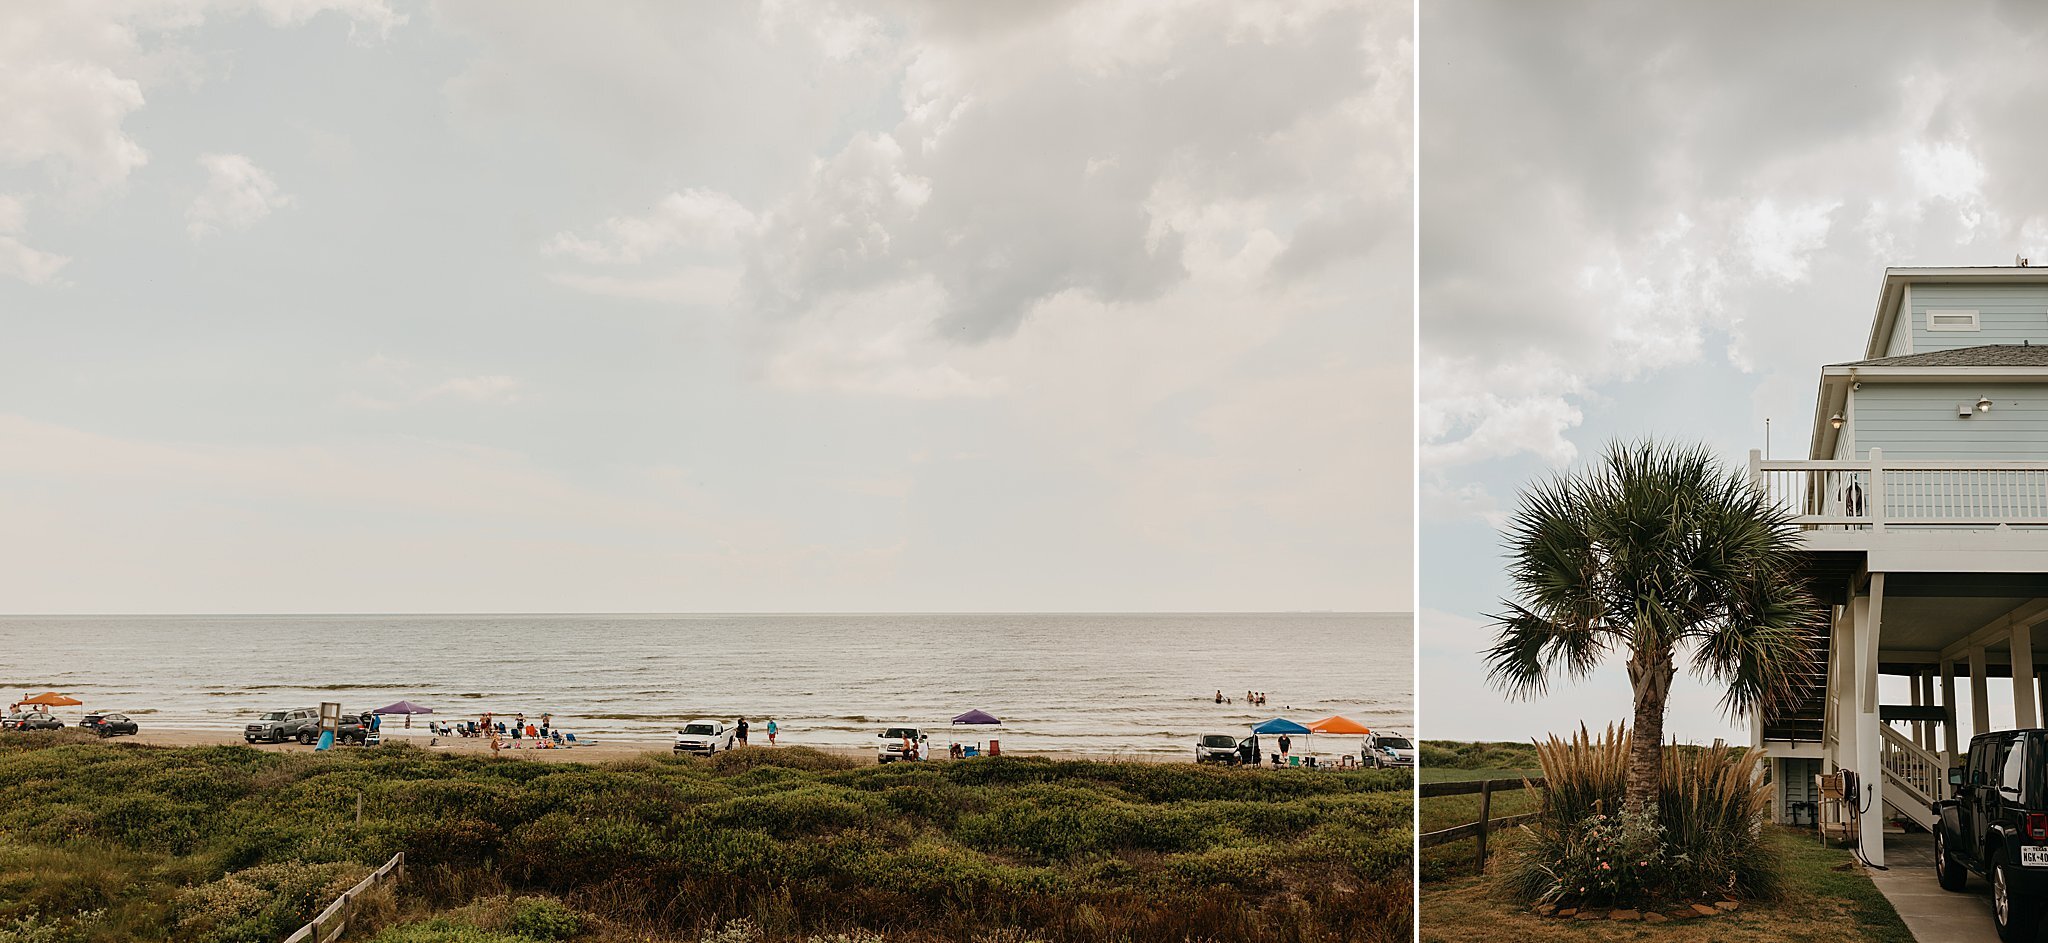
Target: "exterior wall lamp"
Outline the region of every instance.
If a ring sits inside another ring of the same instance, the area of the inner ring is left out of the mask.
[[[1980,397],[1980,399],[1975,405],[1976,411],[1982,413],[1989,412],[1993,405],[1991,400],[1987,397]]]
[[[1829,423],[1833,429],[1838,430],[1842,428],[1845,422],[1845,419],[1842,413],[1837,412],[1829,418]]]

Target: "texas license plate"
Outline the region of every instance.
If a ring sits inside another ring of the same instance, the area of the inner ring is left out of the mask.
[[[2020,851],[2020,861],[2023,867],[2048,867],[2048,846],[2021,846]]]

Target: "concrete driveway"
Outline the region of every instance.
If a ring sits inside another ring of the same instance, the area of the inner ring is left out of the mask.
[[[1919,943],[1970,943],[1997,940],[1988,882],[1972,874],[1965,891],[1960,893],[1941,890],[1934,876],[1934,837],[1923,833],[1886,835],[1885,858],[1890,870],[1868,872],[1874,883],[1893,905]]]

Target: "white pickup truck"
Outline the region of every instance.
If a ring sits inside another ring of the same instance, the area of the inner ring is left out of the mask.
[[[720,720],[699,719],[688,722],[678,730],[672,751],[708,757],[718,752],[733,750],[737,732]]]
[[[1413,741],[1401,735],[1389,733],[1376,733],[1368,736],[1363,752],[1364,765],[1374,768],[1414,768],[1417,763],[1417,749]]]
[[[924,745],[929,739],[920,729],[912,727],[892,727],[877,735],[880,741],[877,756],[878,762],[884,764],[897,761],[915,761],[922,758]]]

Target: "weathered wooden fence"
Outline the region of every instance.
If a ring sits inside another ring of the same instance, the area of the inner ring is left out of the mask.
[[[381,867],[334,901],[320,914],[285,940],[285,943],[326,943],[340,938],[360,904],[362,896],[380,886],[397,884],[404,876],[404,853],[400,851]]]
[[[1418,839],[1418,847],[1427,848],[1469,838],[1475,839],[1477,848],[1475,858],[1477,869],[1483,874],[1486,862],[1488,833],[1492,830],[1511,827],[1532,819],[1536,813],[1530,812],[1496,818],[1491,817],[1491,798],[1498,787],[1519,788],[1525,783],[1541,788],[1546,780],[1538,778],[1508,778],[1471,781],[1424,783],[1419,786],[1418,799],[1478,794],[1481,798],[1477,821],[1423,834]]]

